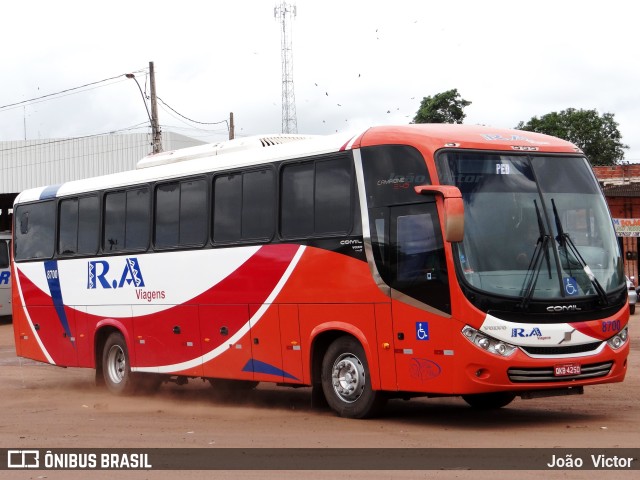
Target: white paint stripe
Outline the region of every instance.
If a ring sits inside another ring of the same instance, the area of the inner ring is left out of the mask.
[[[18,274],[18,269],[17,264],[14,263],[14,270],[13,274],[16,281],[21,302],[21,306],[23,311],[24,312],[32,332],[47,360],[51,364],[56,365],[52,358],[45,347],[38,334],[35,328],[27,308],[25,306],[25,302]]]
[[[265,301],[252,317],[226,342],[204,355],[187,361],[176,364],[153,367],[132,367],[131,370],[138,372],[170,373],[198,367],[207,362],[219,356],[229,349],[228,344],[234,344],[249,331],[251,325],[255,326],[259,321],[278,295],[294,270],[302,255],[306,247],[304,246],[299,246],[298,250],[291,261],[280,280]]]

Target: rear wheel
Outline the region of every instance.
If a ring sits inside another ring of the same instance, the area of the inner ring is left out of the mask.
[[[328,404],[340,416],[350,418],[365,418],[373,416],[379,413],[384,405],[386,399],[382,392],[372,390],[367,360],[363,348],[359,342],[350,336],[344,336],[335,340],[328,348],[324,356],[322,366],[322,388]]]
[[[471,407],[479,409],[496,409],[501,408],[509,404],[514,400],[516,395],[510,392],[495,392],[491,393],[468,395],[463,395],[462,397]]]
[[[108,337],[103,350],[102,363],[102,367],[104,383],[108,390],[115,394],[121,394],[125,395],[134,393],[135,387],[135,382],[130,367],[128,349],[123,336],[120,332],[114,332]]]

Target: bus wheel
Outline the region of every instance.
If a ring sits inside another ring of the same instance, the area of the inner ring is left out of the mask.
[[[501,408],[511,403],[514,399],[516,395],[510,392],[495,392],[491,393],[468,395],[463,395],[462,397],[471,407],[479,409],[496,409]]]
[[[111,393],[125,395],[134,393],[135,388],[134,381],[130,366],[128,350],[124,338],[120,332],[114,332],[108,338],[103,349],[102,364],[103,374],[105,385]]]
[[[328,404],[340,417],[355,418],[366,418],[378,414],[384,405],[385,399],[382,392],[372,390],[369,375],[369,369],[365,353],[359,342],[350,336],[344,336],[335,340],[329,347],[324,356],[322,366],[322,388]]]

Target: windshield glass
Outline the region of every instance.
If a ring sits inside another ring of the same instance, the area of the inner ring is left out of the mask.
[[[521,298],[525,301],[598,295],[602,297],[623,285],[622,262],[606,205],[586,159],[578,157],[503,155],[474,152],[445,152],[439,158],[439,169],[446,182],[456,186],[461,190],[465,206],[465,240],[456,246],[459,268],[466,282],[479,290],[504,296]]]

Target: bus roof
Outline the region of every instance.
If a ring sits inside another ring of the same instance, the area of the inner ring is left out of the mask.
[[[260,164],[383,144],[405,144],[417,146],[424,152],[433,153],[442,148],[452,148],[512,151],[531,151],[565,153],[581,152],[574,144],[557,138],[532,132],[479,126],[440,124],[414,124],[410,125],[372,127],[358,134],[342,133],[325,136],[303,135],[267,135],[244,138],[161,153],[143,158],[134,170],[26,190],[18,195],[13,204],[49,198],[80,194],[96,190],[116,188],[152,181],[160,181],[187,175],[196,175],[214,171],[221,171]]]

